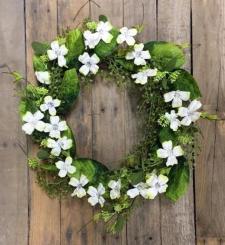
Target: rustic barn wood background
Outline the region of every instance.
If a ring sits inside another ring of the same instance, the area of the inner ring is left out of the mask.
[[[104,233],[102,225],[90,224],[86,226],[94,212],[86,200],[51,200],[46,195],[36,184],[34,174],[28,170],[26,163],[27,155],[35,151],[35,147],[26,138],[22,132],[18,114],[18,99],[15,95],[14,86],[6,75],[0,74],[0,226],[0,245],[107,245],[117,244],[126,245],[194,245],[214,245],[225,244],[225,122],[207,122],[201,123],[204,134],[202,152],[197,162],[188,194],[175,204],[161,197],[153,201],[146,202],[143,207],[136,210],[121,235],[113,237]],[[7,63],[13,69],[22,71],[29,81],[34,81],[31,58],[32,57],[31,42],[35,40],[51,40],[66,27],[76,27],[87,15],[96,20],[99,14],[104,14],[110,17],[112,24],[119,26],[131,26],[142,22],[143,16],[145,28],[140,40],[168,40],[180,43],[189,43],[191,48],[187,52],[187,61],[186,68],[192,71],[199,82],[204,95],[202,100],[206,109],[223,115],[225,102],[225,74],[224,70],[225,62],[225,0],[95,0],[99,7],[93,1],[75,0],[0,0],[0,67]],[[115,168],[115,162],[121,159],[138,139],[137,124],[135,113],[135,106],[125,91],[121,91],[113,85],[105,85],[104,81],[96,80],[96,84],[82,92],[77,103],[68,120],[76,134],[79,154],[100,160]],[[85,5],[74,22],[74,17],[82,5]]]

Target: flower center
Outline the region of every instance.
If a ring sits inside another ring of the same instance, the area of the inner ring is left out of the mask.
[[[86,66],[90,68],[92,65],[92,64],[89,60],[86,64]]]
[[[136,57],[139,58],[142,56],[142,51],[136,51]]]
[[[52,101],[47,103],[48,108],[50,108],[54,107],[54,103]]]
[[[156,183],[155,186],[156,189],[159,189],[161,187],[159,183]]]
[[[53,124],[52,127],[53,130],[58,130],[58,124]]]

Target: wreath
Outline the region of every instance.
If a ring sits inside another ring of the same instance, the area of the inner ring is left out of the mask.
[[[199,112],[201,105],[199,99],[201,94],[196,81],[189,72],[181,68],[185,62],[184,46],[162,41],[151,41],[144,44],[136,42],[135,37],[143,30],[142,26],[136,26],[131,28],[123,27],[119,29],[111,25],[106,16],[100,16],[98,21],[84,20],[82,27],[65,31],[63,35],[59,36],[51,43],[34,42],[32,46],[34,51],[33,64],[38,86],[28,82],[22,93],[19,109],[23,123],[22,130],[32,137],[33,141],[39,144],[39,150],[36,157],[28,160],[29,166],[37,172],[37,181],[51,197],[57,196],[61,197],[69,195],[79,198],[87,197],[87,201],[93,206],[98,205],[102,208],[99,213],[95,215],[95,221],[100,219],[106,222],[108,231],[114,233],[120,230],[134,207],[138,205],[141,199],[153,199],[158,195],[163,193],[169,199],[175,201],[187,190],[190,169],[193,165],[197,150],[196,139],[199,129],[195,123],[200,117],[211,118],[206,112]],[[114,81],[118,86],[135,91],[138,99],[138,105],[137,110],[140,114],[143,137],[130,153],[124,158],[120,169],[110,170],[103,164],[92,159],[80,158],[76,153],[75,137],[64,118],[76,100],[81,88],[94,82],[94,78],[97,73]],[[12,72],[17,81],[21,79],[20,73]]]

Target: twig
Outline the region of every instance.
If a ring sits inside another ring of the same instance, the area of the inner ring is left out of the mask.
[[[142,1],[142,20],[141,25],[143,25],[144,21],[145,14],[144,9],[144,3]]]
[[[89,3],[91,2],[95,4],[97,7],[101,8],[101,6],[93,0],[87,0],[78,10],[75,16],[74,15],[73,22],[74,22],[80,13],[83,8]]]
[[[87,226],[92,222],[93,222],[93,218],[91,219],[80,228],[77,232],[77,235],[79,233]]]

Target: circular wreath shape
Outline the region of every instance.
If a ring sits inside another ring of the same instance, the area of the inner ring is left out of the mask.
[[[100,16],[99,21],[85,20],[82,27],[67,31],[50,43],[33,42],[32,46],[34,51],[33,64],[38,85],[27,84],[21,96],[20,111],[23,123],[22,130],[32,138],[39,146],[37,157],[29,159],[29,166],[37,172],[37,180],[50,196],[65,196],[69,194],[73,197],[81,198],[85,197],[92,206],[99,205],[102,210],[95,216],[96,220],[101,219],[107,223],[109,231],[113,233],[118,232],[122,227],[131,211],[141,199],[153,199],[161,193],[175,202],[186,191],[189,180],[189,170],[193,163],[196,152],[196,134],[199,130],[195,123],[203,113],[198,111],[202,105],[198,100],[201,96],[197,83],[189,72],[181,68],[185,62],[184,47],[170,42],[150,41],[144,44],[137,41],[138,34],[142,31],[142,26],[136,26],[131,28],[123,27],[119,29],[113,26],[105,16]],[[110,170],[103,164],[92,159],[79,158],[76,152],[76,146],[75,139],[71,130],[64,118],[77,98],[81,87],[93,83],[96,74],[109,78],[114,81],[122,88],[130,89],[135,92],[138,98],[138,105],[137,110],[141,113],[142,139],[128,156],[124,157],[121,168],[114,170]]]

